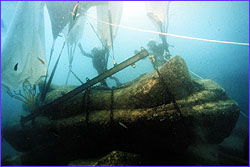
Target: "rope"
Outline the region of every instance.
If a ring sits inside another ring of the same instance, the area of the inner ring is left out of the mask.
[[[69,67],[69,69],[66,80],[65,85],[66,86],[68,82],[70,74],[70,72],[72,67],[73,66]]]
[[[75,43],[70,46],[70,45],[71,44],[67,43],[68,52],[69,64],[69,69],[67,77],[65,84],[65,87],[68,83],[68,79],[69,80],[70,73],[72,70],[72,64],[73,60],[76,47],[77,44]]]
[[[41,96],[41,100],[43,103],[44,99],[45,101],[46,95],[49,89],[53,78],[58,64],[61,56],[62,54],[62,52],[64,48],[66,41],[64,41],[64,42],[59,55],[53,69],[50,77],[47,84],[46,85],[46,86],[43,91]]]
[[[114,120],[113,116],[113,112],[114,98],[114,87],[112,87],[111,90],[111,97],[110,110],[110,123],[111,129],[113,126],[113,120]]]
[[[248,119],[249,119],[249,115],[248,117],[244,112],[240,111],[240,114],[244,117]]]
[[[82,84],[84,84],[81,80],[72,70],[72,68],[70,71],[77,80]]]
[[[114,51],[113,40],[114,42],[113,37],[113,33],[112,26],[113,25],[109,24],[110,26],[109,25],[110,35],[111,43],[112,53],[112,57],[113,55],[112,60],[114,65],[116,65],[117,64],[114,58]],[[112,22],[111,13],[109,9],[108,11],[109,23],[113,23]]]
[[[99,22],[109,25],[122,28],[135,31],[144,32],[155,34],[161,35],[170,36],[178,38],[187,39],[202,41],[209,42],[218,43],[229,44],[238,45],[242,45],[249,46],[249,43],[232,42],[228,41],[211,40],[210,39],[200,38],[193,37],[180,35],[173,34],[160,32],[150,30],[146,30],[138,28],[137,28],[126,26],[110,23],[100,20],[93,16],[89,15],[88,15],[89,17],[94,19],[98,21]]]
[[[101,39],[101,38],[98,34],[94,27],[88,19],[87,20],[93,31],[99,40],[103,47],[104,49],[105,46],[102,40]]]
[[[189,70],[190,74],[191,73],[200,79],[205,79],[192,71],[190,70]]]
[[[52,56],[54,51],[54,47],[56,39],[53,39],[52,47],[51,47],[49,60],[46,73],[45,79],[43,84],[43,88],[45,88],[47,83],[48,74],[48,70],[50,66]]]

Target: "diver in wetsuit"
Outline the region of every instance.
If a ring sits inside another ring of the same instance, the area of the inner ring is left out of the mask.
[[[169,6],[170,2],[164,2],[158,3],[150,2],[146,2],[147,13],[147,15],[152,22],[154,24],[158,31],[162,33],[159,36],[162,42],[161,44],[157,45],[155,41],[149,41],[149,43],[147,45],[150,51],[155,57],[156,62],[158,66],[159,66],[163,65],[166,61],[170,59],[171,55],[169,51],[169,43],[168,45],[167,40],[166,35],[163,35],[163,33],[167,33],[169,24],[168,22],[169,20],[168,15],[169,17],[168,11],[169,13]],[[164,14],[167,18],[167,22],[165,24],[165,19]],[[164,11],[160,9],[165,9]],[[161,12],[163,13],[158,13]]]
[[[166,61],[170,59],[171,55],[169,51],[169,44],[167,43],[166,36],[162,35],[160,35],[160,37],[162,41],[162,43],[158,44],[154,40],[150,40],[147,45],[151,55],[152,53],[155,57],[156,63],[159,67],[160,66],[166,63]],[[160,28],[161,26],[161,32],[165,32],[162,30],[162,26],[163,27],[161,22],[159,20],[158,24]]]
[[[157,45],[156,41],[152,40],[150,40],[147,45],[150,53],[151,54],[155,56],[155,61],[157,66],[161,66],[161,65],[165,64],[168,58],[165,58],[164,56],[164,52],[166,53],[164,49],[164,44],[162,43]]]
[[[106,49],[103,49],[93,48],[91,52],[91,54],[87,54],[89,55],[87,56],[92,58],[93,67],[97,70],[98,74],[101,74],[107,71],[107,58],[108,53]]]
[[[86,53],[83,49],[80,43],[78,45],[80,49],[82,54],[87,57],[92,58],[92,62],[93,66],[96,70],[98,74],[99,75],[106,72],[107,70],[107,65],[108,61],[109,51],[108,47],[104,47],[103,49],[96,48],[96,47],[91,50],[91,53]],[[117,86],[121,85],[121,84],[117,78],[112,76],[111,79],[115,80]],[[101,83],[102,85],[107,87],[107,84],[105,80],[104,79]]]

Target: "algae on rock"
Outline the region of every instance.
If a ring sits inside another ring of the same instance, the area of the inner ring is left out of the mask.
[[[111,90],[92,89],[90,93],[90,98],[86,99],[83,92],[65,102],[59,106],[39,117],[37,117],[34,125],[21,128],[19,124],[14,125],[3,131],[5,139],[17,150],[23,152],[27,152],[23,159],[23,163],[27,165],[38,165],[33,163],[36,162],[45,165],[51,163],[56,164],[64,162],[68,162],[74,159],[82,159],[93,157],[97,157],[113,150],[118,150],[136,154],[146,153],[151,154],[155,152],[163,151],[168,152],[173,150],[176,152],[183,152],[189,145],[199,143],[219,143],[229,136],[238,119],[240,110],[236,102],[229,98],[221,87],[211,80],[203,80],[191,79],[184,60],[177,55],[159,69],[160,73],[171,92],[175,97],[181,113],[179,113],[164,90],[164,86],[156,72],[150,74],[146,74],[135,80],[113,90],[113,104],[111,113]],[[59,86],[48,93],[48,101],[51,101],[60,96],[62,91],[68,91],[64,86],[61,90]],[[86,101],[89,100],[89,111],[86,110]],[[55,154],[59,157],[56,160],[51,157]],[[112,163],[104,161],[104,164]]]

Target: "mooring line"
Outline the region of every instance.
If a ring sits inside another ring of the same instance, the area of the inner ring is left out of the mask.
[[[135,31],[151,33],[161,35],[170,36],[178,38],[187,39],[195,40],[209,42],[218,43],[229,44],[238,45],[242,45],[249,46],[249,43],[242,43],[238,42],[224,41],[214,40],[202,38],[193,37],[180,35],[167,33],[159,32],[151,30],[147,30],[138,28],[131,27],[118,24],[111,23],[101,20],[100,20],[93,16],[89,15],[88,16],[88,17],[92,18],[98,21],[99,22],[116,27],[118,27],[126,29]]]

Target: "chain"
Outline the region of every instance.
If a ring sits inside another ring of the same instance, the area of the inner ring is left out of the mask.
[[[114,120],[113,116],[113,112],[114,98],[114,87],[112,87],[111,90],[111,97],[110,110],[110,120],[111,128],[113,125],[113,118]]]
[[[189,120],[186,117],[185,119],[181,111],[179,106],[176,101],[175,97],[168,88],[169,88],[167,84],[164,80],[158,69],[158,67],[155,63],[155,61],[154,56],[149,56],[154,69],[155,69],[159,77],[160,82],[163,84],[163,88],[165,89],[164,91],[170,96],[171,100],[173,103],[175,108],[180,115],[181,120],[182,118],[182,123],[180,125],[182,130],[183,129],[188,129],[183,131],[183,136],[187,137],[187,138],[192,140],[192,137],[189,135],[192,134],[188,132],[191,130],[187,127],[191,127],[190,126],[188,123]],[[175,125],[174,127],[173,125],[172,133],[177,134],[176,129]],[[165,103],[166,105],[166,100]]]
[[[86,125],[88,126],[89,124],[89,113],[90,99],[90,90],[88,89],[84,92],[83,99],[84,109],[84,113],[86,113],[85,116]]]
[[[171,100],[173,103],[175,108],[180,115],[182,119],[183,117],[183,116],[179,107],[179,106],[176,101],[175,97],[168,88],[168,86],[166,82],[164,80],[162,76],[159,71],[158,67],[155,62],[155,59],[153,55],[149,56],[151,60],[151,64],[152,62],[153,67],[157,73],[159,77],[160,82],[162,83],[163,87],[164,88],[166,93],[170,96]],[[164,101],[165,105],[167,102],[165,97],[165,103]]]

